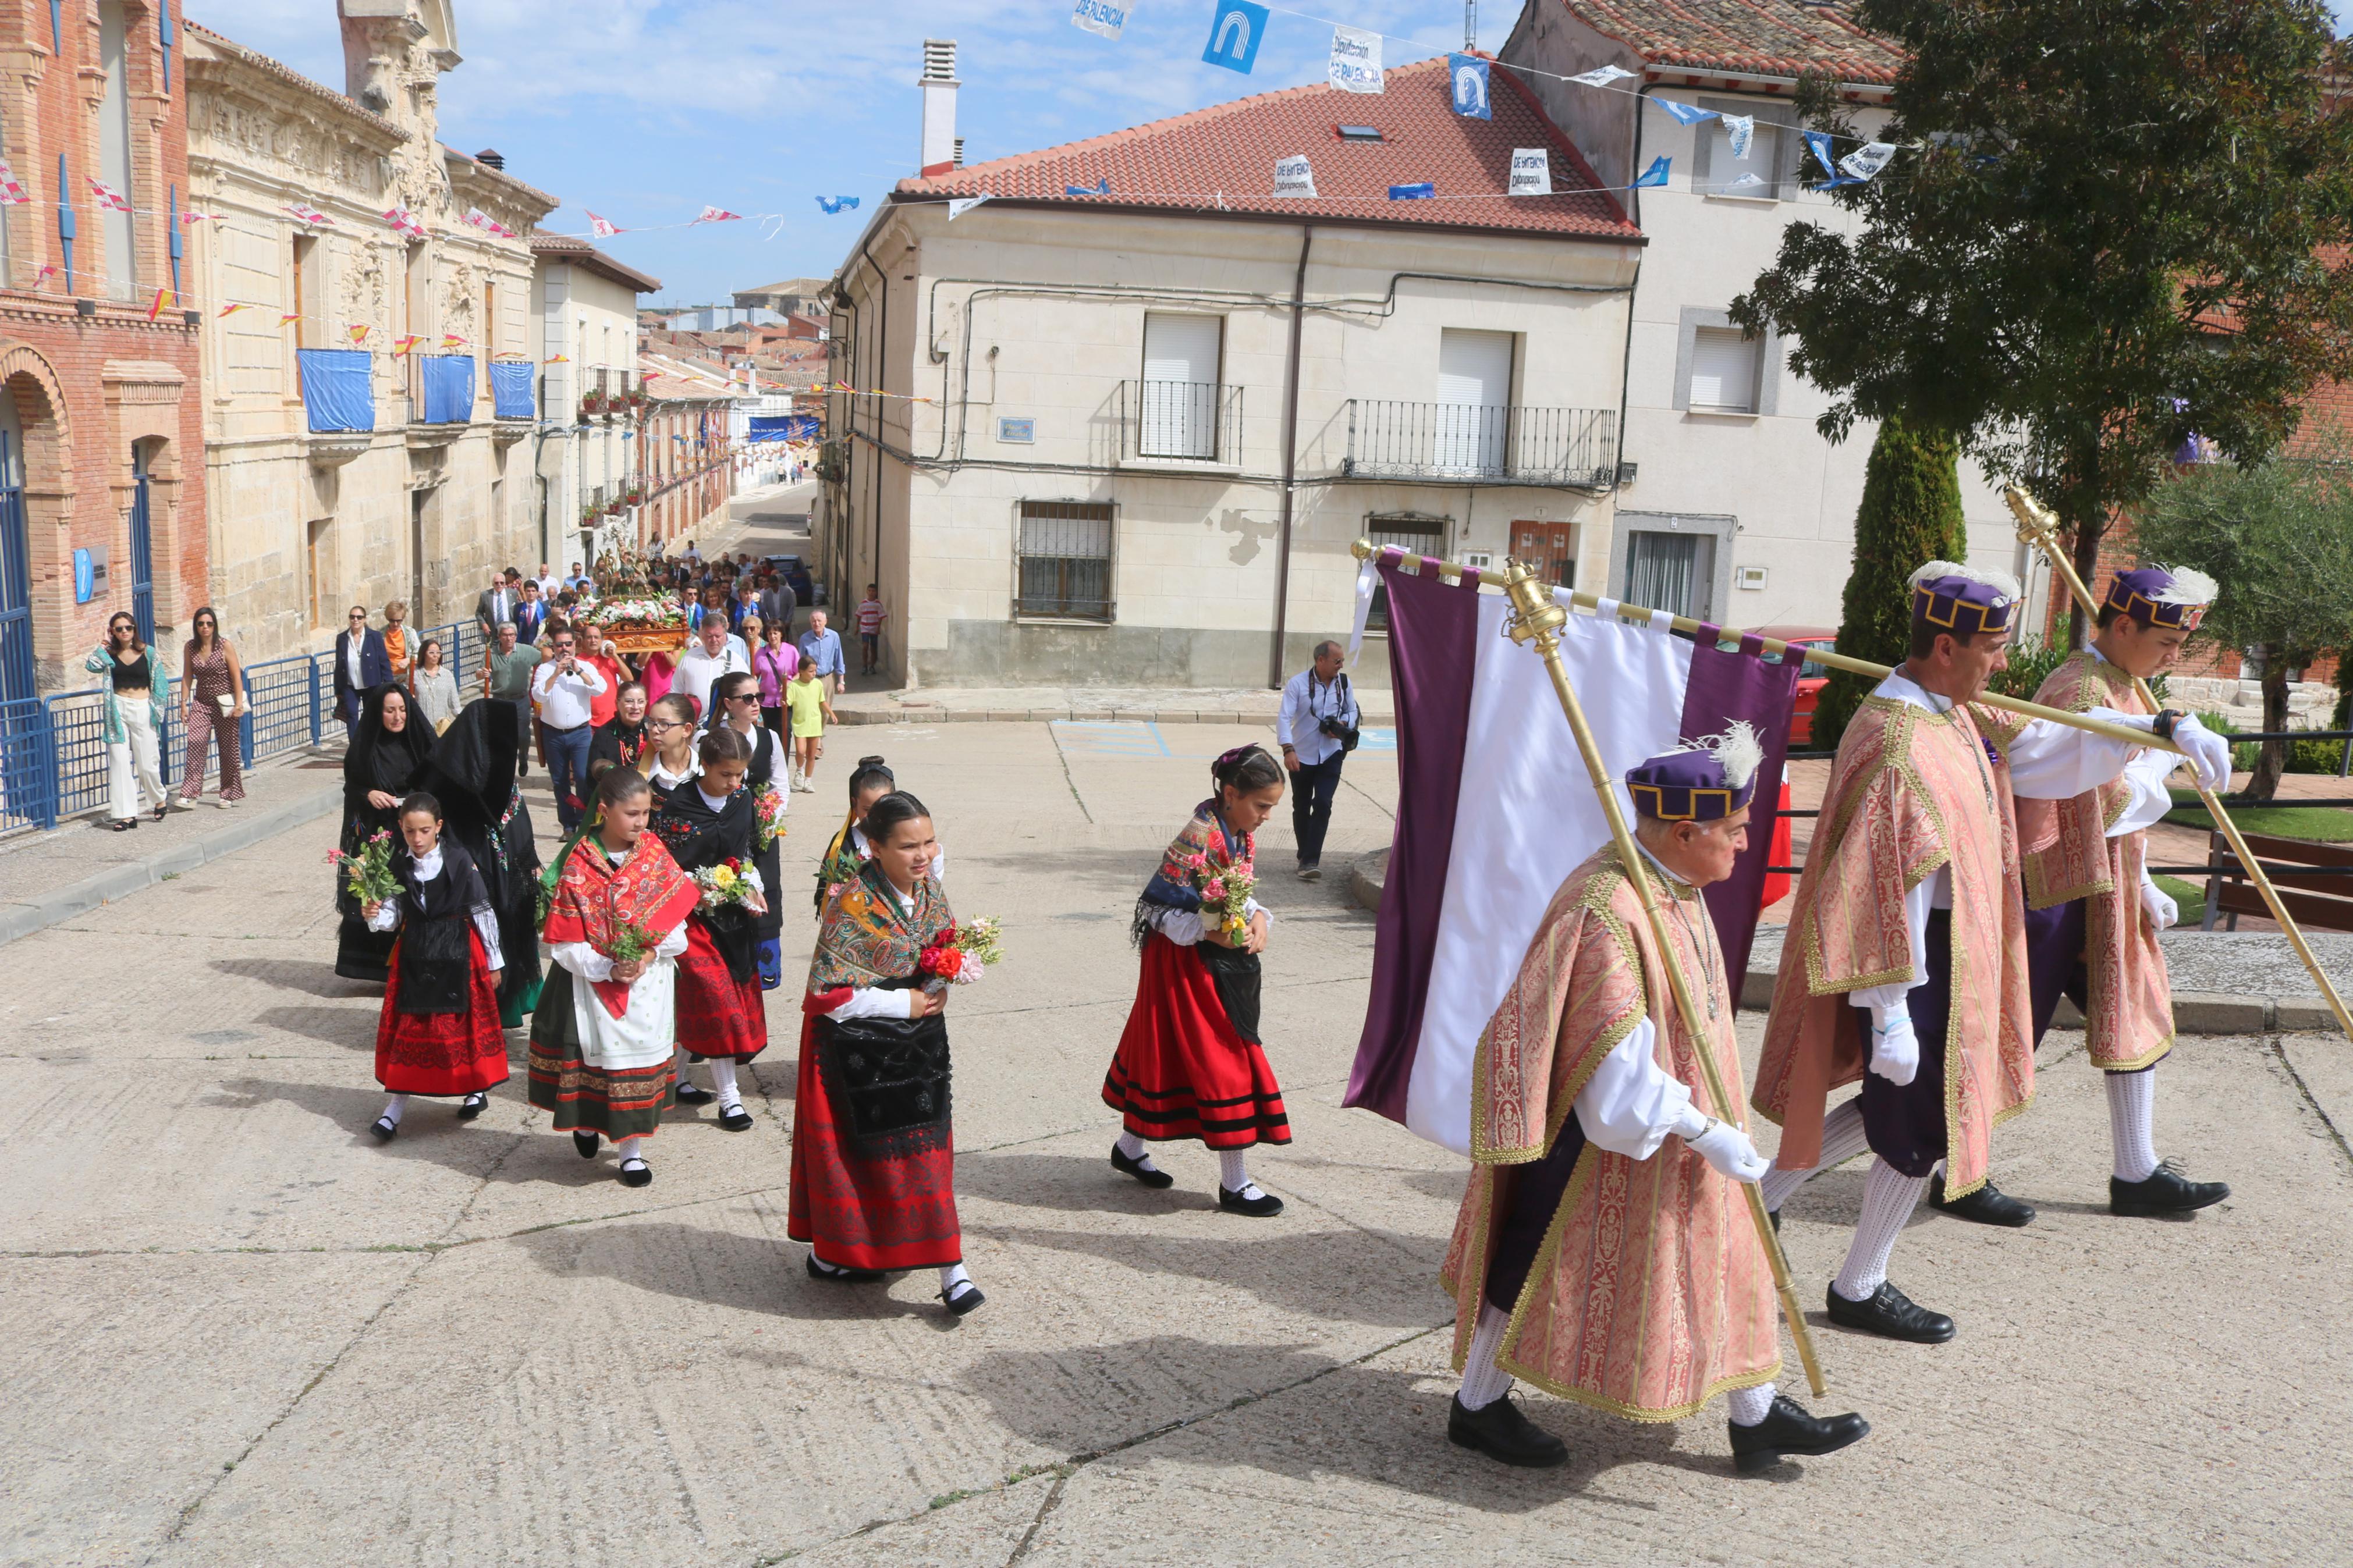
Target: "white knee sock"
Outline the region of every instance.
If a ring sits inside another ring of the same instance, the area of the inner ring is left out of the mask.
[[[1868,1300],[1886,1279],[1888,1262],[1896,1239],[1927,1188],[1928,1177],[1905,1177],[1882,1160],[1874,1160],[1867,1177],[1862,1210],[1849,1254],[1833,1285],[1840,1294],[1852,1301]]]
[[[623,1165],[633,1160],[642,1160],[642,1146],[644,1140],[642,1135],[620,1139],[617,1143],[617,1152]]]
[[[1759,1188],[1768,1211],[1778,1212],[1788,1198],[1809,1179],[1864,1152],[1868,1147],[1860,1100],[1853,1098],[1828,1112],[1823,1122],[1820,1157],[1811,1168],[1788,1169],[1777,1163],[1760,1182]]]
[[[1728,1392],[1729,1419],[1734,1426],[1754,1426],[1762,1423],[1769,1413],[1777,1392],[1775,1384],[1768,1383],[1753,1388],[1735,1389]]]
[[[400,1123],[410,1097],[406,1093],[396,1093],[391,1095],[381,1119],[388,1121],[396,1126]]]
[[[741,1109],[741,1100],[737,1083],[737,1063],[733,1058],[712,1058],[709,1062],[720,1108],[723,1112]]]
[[[1246,1150],[1218,1151],[1220,1163],[1220,1181],[1225,1189],[1246,1200],[1263,1195],[1262,1192],[1250,1177],[1246,1166]]]
[[[1115,1146],[1123,1156],[1132,1161],[1144,1159],[1147,1153],[1147,1146],[1143,1139],[1131,1131],[1123,1131],[1115,1142]]]
[[[2154,1074],[2152,1069],[2128,1073],[2112,1072],[2104,1075],[2112,1131],[2115,1178],[2124,1182],[2141,1182],[2152,1175],[2160,1163],[2153,1142],[2154,1099]]]
[[[964,1264],[960,1262],[942,1267],[939,1271],[941,1293],[952,1300],[957,1293],[959,1285],[969,1284],[969,1276]]]
[[[1458,1398],[1466,1410],[1481,1410],[1505,1395],[1514,1384],[1514,1378],[1494,1364],[1509,1321],[1509,1314],[1491,1303],[1482,1302],[1480,1316],[1467,1353],[1465,1370]]]
[[[681,1088],[691,1084],[690,1073],[690,1054],[683,1046],[677,1047],[674,1058],[674,1070],[677,1082]]]

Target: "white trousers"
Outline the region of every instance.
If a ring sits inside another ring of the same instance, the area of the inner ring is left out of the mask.
[[[142,790],[152,794],[155,805],[163,805],[166,798],[158,763],[158,740],[152,720],[152,707],[142,694],[135,703],[127,701],[120,705],[127,740],[108,744],[111,816],[117,820],[136,817],[142,810]]]

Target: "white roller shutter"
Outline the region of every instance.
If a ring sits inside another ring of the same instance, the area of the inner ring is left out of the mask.
[[[1222,323],[1219,316],[1150,312],[1145,315],[1139,451],[1147,456],[1215,458],[1215,425]]]
[[[1694,331],[1688,403],[1694,409],[1754,413],[1757,381],[1757,341],[1745,338],[1738,329],[1703,327]]]
[[[1442,330],[1437,390],[1436,460],[1440,468],[1496,472],[1503,468],[1514,335],[1504,332]]]

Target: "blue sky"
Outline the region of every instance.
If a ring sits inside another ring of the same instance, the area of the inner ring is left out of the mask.
[[[544,227],[586,233],[585,207],[619,225],[683,223],[708,203],[744,214],[783,213],[781,224],[740,223],[617,237],[600,243],[613,256],[664,279],[661,302],[702,303],[776,279],[830,275],[891,183],[914,174],[919,148],[921,43],[928,36],[959,41],[959,124],[968,163],[1072,141],[1227,100],[1323,79],[1331,24],[1276,12],[1250,77],[1201,63],[1212,0],[1137,0],[1123,39],[1114,43],[1071,26],[1071,0],[454,0],[462,64],[442,79],[441,138],[465,152],[497,147],[512,174],[565,200]],[[333,0],[185,0],[188,16],[340,90],[343,70]],[[1460,47],[1464,17],[1461,0],[1308,0],[1303,8],[1430,44],[1387,43],[1388,66]],[[1516,0],[1489,0],[1480,7],[1480,46],[1498,48],[1519,14]],[[816,205],[816,195],[859,195],[861,209],[828,217]]]
[[[783,219],[623,235],[602,243],[616,258],[663,279],[662,303],[723,302],[729,291],[789,277],[830,275],[889,184],[915,172],[922,39],[951,37],[960,43],[958,118],[969,163],[1068,142],[1239,97],[1322,79],[1331,24],[1278,9],[1250,78],[1201,63],[1213,0],[1135,0],[1124,37],[1116,44],[1071,26],[1069,0],[454,0],[463,64],[442,81],[442,139],[468,153],[496,146],[514,174],[565,200],[546,227],[585,233],[584,207],[623,226],[683,223],[710,203],[742,214],[783,214]],[[185,0],[191,17],[339,89],[343,68],[332,0]],[[1388,66],[1460,46],[1464,17],[1461,0],[1303,0],[1303,9],[1388,33]],[[1479,8],[1479,45],[1497,49],[1518,16],[1519,0],[1490,0]],[[828,217],[815,205],[816,195],[859,195],[861,209]],[[2343,31],[2353,0],[2331,0]]]

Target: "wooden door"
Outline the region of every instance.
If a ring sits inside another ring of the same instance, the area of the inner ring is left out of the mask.
[[[1521,521],[1513,523],[1509,554],[1532,567],[1543,580],[1556,586],[1575,588],[1575,525],[1565,522]]]

